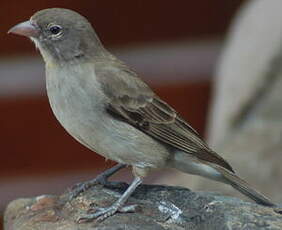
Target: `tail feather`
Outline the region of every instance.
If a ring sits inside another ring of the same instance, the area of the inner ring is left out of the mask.
[[[245,181],[237,176],[233,173],[219,166],[220,167],[216,167],[217,169],[222,175],[227,182],[228,183],[234,188],[240,192],[256,202],[257,203],[265,206],[274,207],[276,206],[271,200],[264,195],[253,188]]]

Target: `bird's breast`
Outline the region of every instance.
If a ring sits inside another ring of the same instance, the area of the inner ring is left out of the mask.
[[[105,96],[102,94],[101,89],[97,81],[94,70],[86,66],[71,66],[63,68],[46,68],[46,84],[49,101],[53,112],[57,119],[66,130],[75,138],[81,142],[84,142],[85,136],[89,135],[89,132],[98,131],[102,129],[100,120],[103,118],[103,113],[106,100]]]

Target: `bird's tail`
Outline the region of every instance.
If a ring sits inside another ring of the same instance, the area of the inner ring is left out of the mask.
[[[265,206],[274,207],[276,206],[271,200],[264,195],[253,188],[245,181],[237,176],[233,173],[221,167],[216,167],[217,169],[221,174],[225,180],[225,182],[229,184],[234,188],[248,197],[253,200],[257,203]]]

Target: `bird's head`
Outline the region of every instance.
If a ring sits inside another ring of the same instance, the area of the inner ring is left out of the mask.
[[[85,17],[71,10],[58,8],[52,8],[39,11],[32,16],[29,20],[21,23],[11,28],[8,33],[12,33],[29,37],[40,51],[46,63],[47,62],[56,62],[63,63],[65,62],[90,58],[96,55],[101,55],[101,50],[103,48],[91,25]]]

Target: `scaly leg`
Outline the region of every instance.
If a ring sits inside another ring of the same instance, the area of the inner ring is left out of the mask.
[[[126,166],[125,164],[117,164],[111,168],[107,170],[106,170],[100,174],[95,178],[89,181],[79,183],[73,186],[71,190],[71,199],[75,198],[90,188],[98,184],[107,185],[112,185],[112,186],[117,184],[120,182],[109,182],[107,179],[115,173]]]
[[[137,206],[136,205],[124,206],[126,207],[123,206],[130,196],[135,190],[142,182],[142,178],[138,176],[134,178],[134,179],[130,186],[127,189],[117,201],[113,203],[110,207],[104,208],[99,208],[97,212],[81,217],[78,220],[79,223],[84,222],[90,221],[96,219],[99,221],[101,221],[105,219],[110,216],[114,215],[117,212],[130,212],[135,211],[135,210]]]

